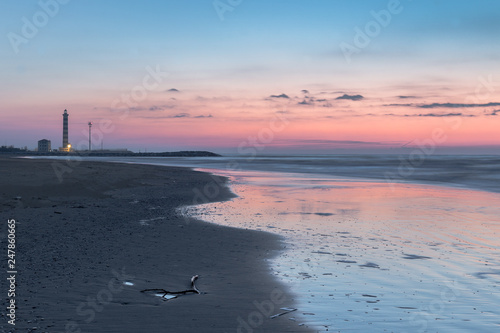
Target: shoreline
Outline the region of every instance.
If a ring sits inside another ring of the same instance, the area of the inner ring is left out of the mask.
[[[17,157],[70,157],[68,158],[75,157],[221,157],[221,155],[207,151],[186,151],[164,152],[139,152],[139,153],[126,150],[119,150],[115,151],[111,150],[96,150],[92,151],[80,151],[64,152],[56,151],[50,152],[20,151],[10,152],[0,151],[0,158]]]
[[[399,331],[421,327],[411,314],[425,312],[444,289],[448,296],[439,307],[439,314],[432,311],[428,315],[444,320],[437,322],[430,316],[424,323],[433,331],[445,331],[457,324],[472,331],[486,330],[499,324],[481,314],[490,312],[497,304],[494,285],[496,276],[494,254],[498,244],[498,209],[495,204],[499,197],[483,191],[459,189],[434,185],[369,183],[302,177],[294,178],[294,174],[259,173],[246,172],[236,176],[231,182],[232,190],[241,194],[240,199],[193,209],[192,215],[220,225],[241,226],[255,230],[269,230],[288,239],[289,250],[272,261],[277,276],[296,293],[301,312],[309,314],[308,321],[321,331]],[[482,311],[467,311],[478,302],[478,296],[482,299]],[[418,287],[419,293],[407,292]]]
[[[195,189],[213,191],[207,199],[211,202],[224,201],[234,196],[225,185],[226,178],[192,170],[187,168],[85,161],[68,167],[61,183],[53,168],[54,160],[14,159],[0,159],[2,211],[6,219],[16,219],[18,272],[16,329],[34,329],[39,332],[162,332],[166,330],[177,332],[252,332],[313,332],[306,327],[288,319],[294,314],[268,319],[272,315],[281,312],[280,307],[294,307],[294,295],[272,275],[266,262],[283,250],[280,237],[268,233],[220,226],[179,215],[175,208],[200,202],[193,195]],[[186,290],[193,275],[200,275],[196,285],[203,294],[182,296],[168,301],[141,293],[142,289],[159,288],[170,290]],[[7,237],[2,229],[0,236]]]
[[[224,156],[208,160],[194,157],[186,159],[173,157],[164,158],[160,157],[146,157],[150,162],[157,160],[155,164],[167,163],[171,166],[179,166],[197,169],[215,169],[225,171],[242,171],[292,173],[298,173],[304,175],[309,175],[321,177],[338,177],[363,181],[375,181],[387,183],[432,185],[475,190],[493,193],[500,193],[499,179],[497,175],[500,170],[500,157],[492,156],[492,160],[485,163],[482,157],[469,161],[465,161],[457,156],[448,156],[441,161],[444,156],[434,156],[421,166],[403,168],[396,156],[388,160],[388,156],[382,156],[372,155],[373,161],[367,156],[362,156],[346,161],[342,159],[335,161],[333,156],[330,163],[337,163],[334,165],[326,164],[322,162],[316,165],[313,161],[294,161],[295,171],[289,167],[283,168],[281,159],[260,160],[256,163],[246,162],[244,158],[235,159],[234,157]],[[141,157],[126,158],[114,157],[107,157],[107,161],[126,162],[135,162],[134,159],[141,159]],[[99,160],[99,157],[89,157],[83,160]],[[34,155],[26,158],[36,158]]]

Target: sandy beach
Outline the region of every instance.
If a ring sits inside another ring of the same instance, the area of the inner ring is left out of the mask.
[[[234,196],[223,184],[225,179],[184,168],[90,162],[84,162],[65,165],[64,174],[59,179],[54,169],[54,161],[1,158],[0,163],[0,189],[2,218],[16,220],[16,332],[22,332],[253,332],[309,332],[308,328],[290,319],[294,313],[270,319],[271,315],[282,312],[281,307],[294,307],[294,300],[289,291],[272,276],[266,260],[274,257],[283,247],[279,237],[268,233],[225,227],[179,216],[175,207],[197,203],[196,190],[211,189],[210,202],[222,201]],[[183,295],[168,301],[156,296],[140,293],[142,289],[160,288],[170,291],[181,291],[190,288],[190,278],[199,274],[196,286],[202,293]],[[2,332],[14,332],[2,310]],[[6,245],[7,229],[5,225],[0,232],[2,244]],[[8,287],[2,281],[2,293]]]

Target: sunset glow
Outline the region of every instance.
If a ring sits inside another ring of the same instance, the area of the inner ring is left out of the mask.
[[[93,121],[94,144],[110,148],[128,148],[132,150],[169,151],[184,149],[203,149],[221,153],[238,153],[238,147],[253,137],[266,148],[261,153],[331,153],[364,151],[391,152],[419,141],[432,139],[433,130],[441,130],[446,138],[436,145],[444,149],[454,147],[468,154],[481,147],[491,153],[500,153],[500,93],[498,57],[499,2],[425,1],[242,1],[223,12],[208,1],[128,1],[114,2],[42,1],[4,2],[1,6],[2,31],[1,47],[0,144],[34,148],[38,139],[51,139],[54,147],[61,145],[61,113],[66,108],[69,114],[70,142],[88,142],[86,123]],[[99,122],[108,123],[109,129],[99,131]],[[31,23],[37,30],[26,36]]]

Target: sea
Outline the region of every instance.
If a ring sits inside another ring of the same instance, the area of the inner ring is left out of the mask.
[[[195,199],[193,205],[179,208],[181,213],[221,225],[264,231],[282,236],[282,252],[267,262],[271,271],[295,297],[295,303],[283,305],[287,308],[297,310],[283,315],[301,325],[307,325],[320,332],[500,332],[500,156],[408,155],[306,155],[302,156],[275,156],[245,157],[237,156],[185,158],[175,157],[107,157],[86,159],[171,166],[184,166],[228,177],[230,189],[238,196],[226,202],[208,203]],[[210,196],[210,187],[192,190],[199,195]]]

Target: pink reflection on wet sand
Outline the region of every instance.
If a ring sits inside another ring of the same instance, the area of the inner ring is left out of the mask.
[[[306,320],[320,328],[377,331],[386,329],[411,332],[431,330],[440,332],[471,331],[494,331],[500,327],[500,204],[500,194],[437,186],[410,184],[391,184],[309,175],[256,172],[231,172],[232,189],[239,197],[227,202],[194,207],[191,212],[203,219],[220,224],[272,232],[285,236],[284,247],[288,250],[272,261],[271,266],[277,277],[284,281],[299,296],[297,320]]]

